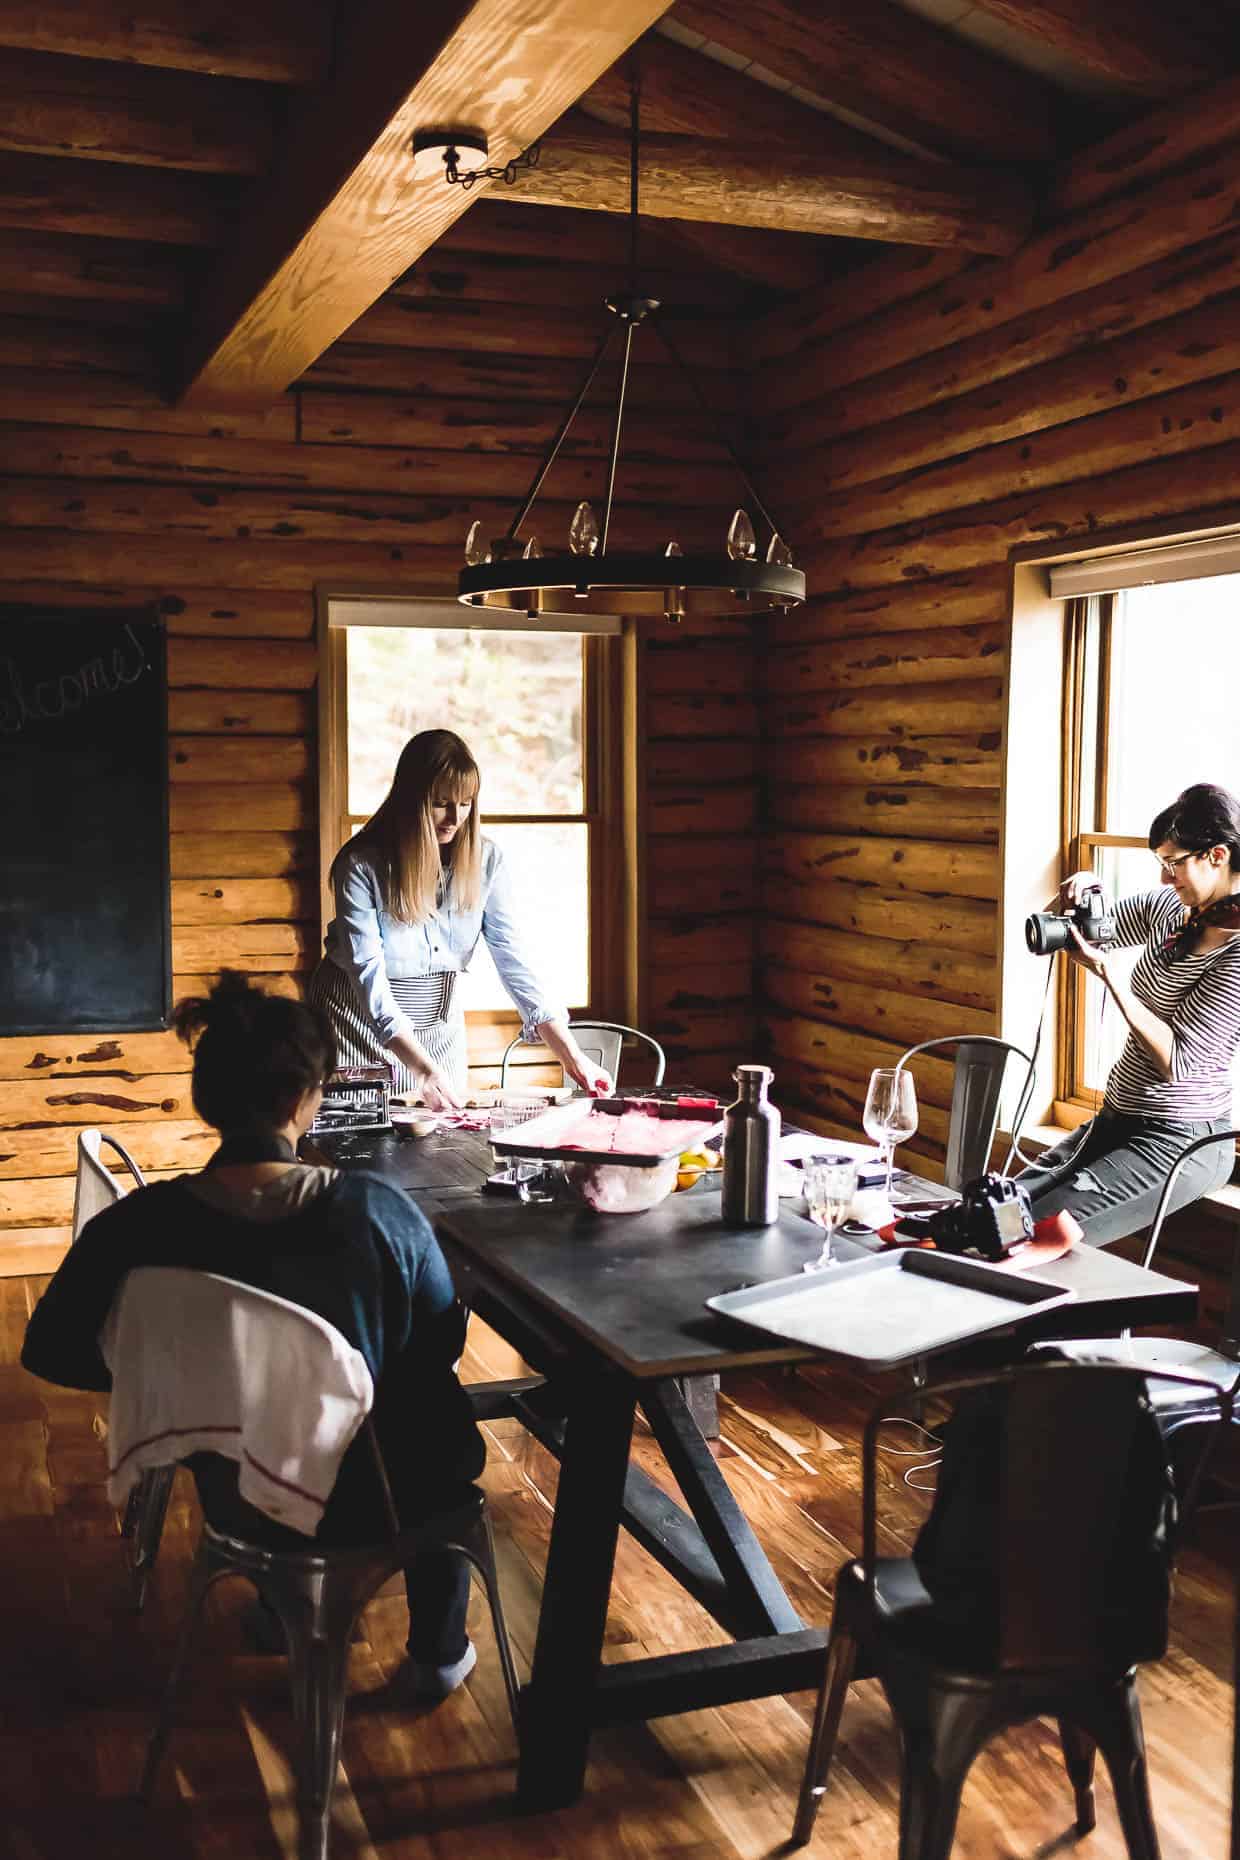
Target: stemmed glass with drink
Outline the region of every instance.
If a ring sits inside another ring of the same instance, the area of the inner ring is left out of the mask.
[[[905,1068],[876,1068],[871,1074],[863,1115],[863,1129],[878,1148],[886,1166],[886,1196],[890,1204],[891,1196],[894,1148],[917,1131],[918,1115],[913,1079]]]
[[[857,1186],[857,1171],[854,1163],[831,1157],[818,1157],[807,1160],[804,1169],[804,1194],[810,1219],[824,1230],[824,1240],[819,1257],[804,1264],[803,1270],[808,1272],[820,1270],[833,1264],[833,1234],[848,1214]]]

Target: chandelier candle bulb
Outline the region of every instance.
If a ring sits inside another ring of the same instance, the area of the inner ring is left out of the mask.
[[[490,561],[490,551],[482,532],[482,526],[480,520],[475,520],[468,532],[465,545],[465,561],[472,566],[477,566]]]
[[[583,500],[577,507],[570,526],[569,537],[570,550],[573,554],[591,556],[596,554],[599,546],[600,534],[597,518],[591,504]]]
[[[756,539],[751,519],[743,508],[738,508],[733,515],[727,534],[727,550],[731,560],[742,561],[755,559],[757,552]]]
[[[773,532],[766,554],[767,563],[775,566],[786,567],[791,567],[793,563],[792,553],[778,532]]]

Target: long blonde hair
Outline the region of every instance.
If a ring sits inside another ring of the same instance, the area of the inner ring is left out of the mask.
[[[351,848],[365,853],[375,865],[385,910],[398,921],[417,925],[432,916],[449,886],[454,904],[465,910],[476,909],[481,897],[481,839],[476,801],[480,784],[478,765],[462,739],[449,730],[427,730],[412,737],[399,756],[389,794],[333,861],[332,879],[343,854]],[[443,862],[432,816],[432,803],[437,792],[472,804],[450,845],[448,862]]]

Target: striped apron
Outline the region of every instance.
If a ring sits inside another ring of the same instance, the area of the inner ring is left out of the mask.
[[[456,998],[459,974],[454,970],[401,980],[389,979],[389,985],[399,1008],[407,1016],[420,1044],[453,1086],[464,1090],[468,1082],[467,1042],[463,1010]],[[395,1094],[415,1093],[420,1087],[412,1072],[384,1047],[351,976],[329,958],[323,958],[310,976],[306,991],[309,1002],[326,1013],[335,1032],[339,1065],[385,1063],[392,1072]]]

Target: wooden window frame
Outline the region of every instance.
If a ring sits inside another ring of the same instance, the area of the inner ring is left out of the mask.
[[[633,642],[629,625],[565,616],[552,624],[581,638],[583,649],[582,716],[583,810],[572,814],[485,814],[484,822],[499,825],[583,823],[587,830],[589,1001],[569,1005],[573,1018],[632,1021],[634,964],[630,944],[635,925],[633,859],[635,840],[627,818],[633,790],[633,733],[627,726]],[[317,597],[319,657],[319,801],[320,909],[323,932],[335,911],[328,876],[336,851],[367,816],[348,814],[347,622],[332,618],[333,611],[373,602],[373,614],[351,624],[430,626],[437,629],[531,631],[525,617],[489,616],[482,622],[446,601],[386,590],[379,593],[320,590]],[[472,1065],[492,1065],[520,1026],[520,1017],[511,1007],[468,1010]],[[398,608],[416,610],[417,618],[384,618]]]

